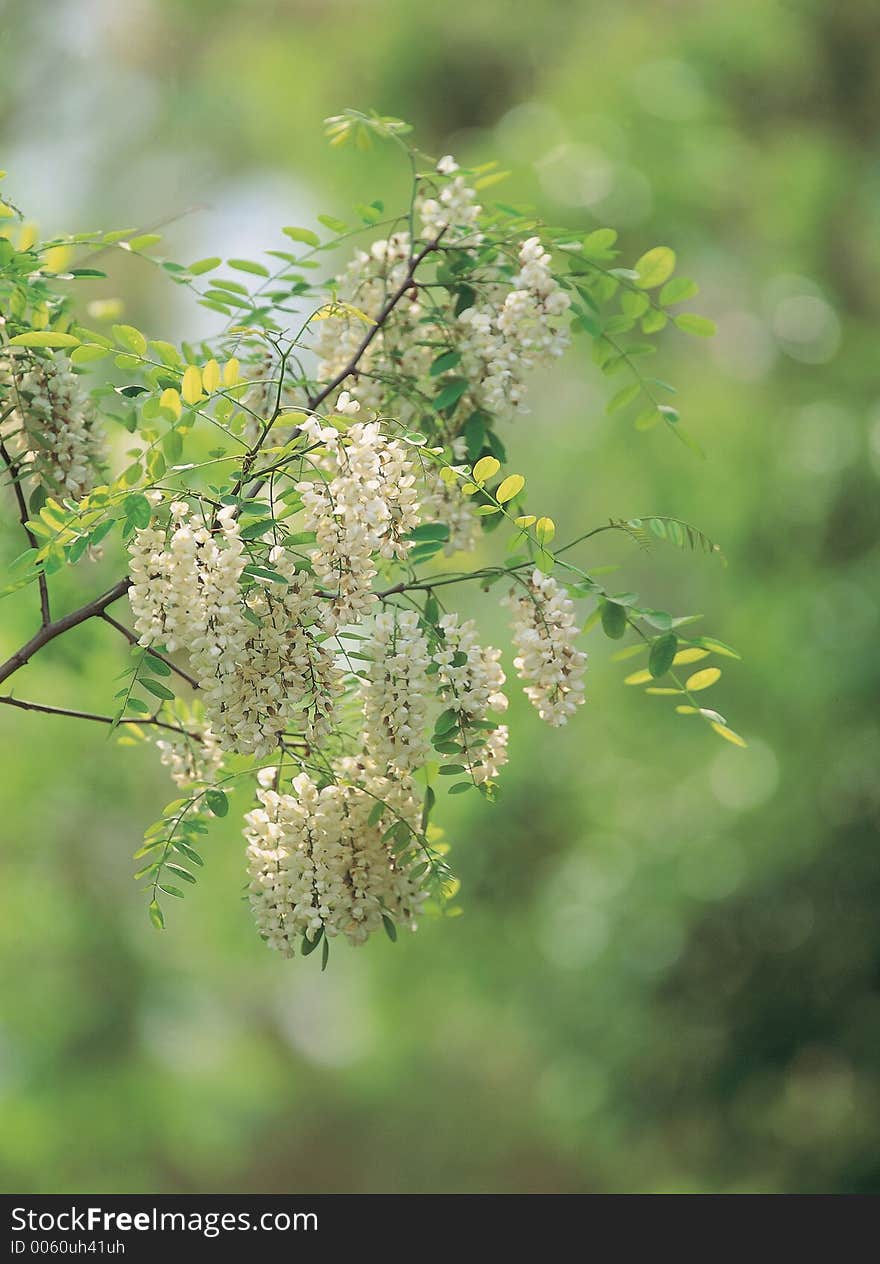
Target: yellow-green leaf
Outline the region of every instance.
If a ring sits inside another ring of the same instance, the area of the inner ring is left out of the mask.
[[[746,741],[737,733],[725,725],[718,722],[711,722],[712,729],[727,741],[736,746],[743,748],[747,747]]]
[[[649,682],[652,678],[650,671],[647,669],[641,669],[627,676],[623,682],[627,685],[640,685]]]
[[[635,270],[639,275],[638,283],[641,288],[651,289],[661,285],[669,279],[675,269],[676,259],[674,251],[664,246],[658,246],[643,254],[635,264]]]
[[[673,660],[673,665],[683,665],[692,663],[700,660],[709,654],[708,650],[695,647],[688,647],[677,652]]]
[[[313,247],[320,246],[320,239],[316,233],[308,229],[299,227],[289,226],[282,229],[284,234],[294,241],[302,242]]]
[[[180,416],[181,410],[181,400],[178,391],[172,388],[167,388],[162,393],[160,397],[160,406],[169,410],[176,418]]]
[[[535,529],[535,534],[538,541],[541,545],[545,545],[549,543],[554,539],[556,532],[555,524],[552,518],[548,517],[541,517],[537,522]]]
[[[79,345],[79,339],[72,335],[50,331],[31,331],[15,336],[9,340],[9,345],[32,347],[54,348],[73,347]]]
[[[525,485],[525,479],[522,475],[516,474],[512,474],[505,478],[499,486],[495,494],[498,502],[503,504],[517,496],[522,490]]]
[[[181,392],[184,400],[191,405],[196,404],[202,397],[202,382],[200,370],[196,366],[190,365],[184,372]]]
[[[490,456],[486,456],[477,461],[473,468],[473,477],[476,482],[481,483],[494,476],[500,468],[500,462],[494,457]]]
[[[122,346],[140,356],[144,356],[147,350],[147,340],[139,330],[129,325],[114,325],[112,332],[118,343]]]
[[[209,395],[215,392],[220,384],[221,376],[219,364],[216,360],[212,358],[207,362],[202,371],[202,379],[205,392]]]
[[[710,687],[719,679],[722,673],[720,669],[716,667],[709,667],[701,670],[691,675],[686,682],[687,689],[692,692],[700,691]]]

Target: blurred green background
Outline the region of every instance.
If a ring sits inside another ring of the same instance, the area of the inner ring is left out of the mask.
[[[604,543],[588,561],[621,563],[621,585],[676,613],[703,612],[702,627],[740,648],[712,699],[751,743],[742,753],[638,690],[626,689],[600,630],[590,633],[589,703],[569,729],[550,733],[520,698],[513,706],[512,757],[498,808],[454,799],[445,810],[466,916],[401,941],[336,952],[324,977],[316,960],[284,962],[262,947],[242,901],[241,803],[212,831],[206,879],[156,935],[132,883],[130,853],[170,792],[153,752],[119,750],[98,727],[6,711],[0,715],[0,1188],[21,1191],[880,1191],[880,930],[878,652],[880,393],[877,375],[880,17],[875,1],[663,0],[414,3],[410,0],[6,0],[0,7],[0,153],[9,191],[46,230],[143,225],[204,203],[168,231],[175,257],[249,253],[280,244],[277,227],[404,188],[394,152],[335,153],[322,142],[321,118],[350,104],[408,117],[425,149],[512,168],[503,199],[534,200],[552,221],[619,229],[628,260],[659,241],[673,246],[720,330],[711,344],[667,334],[657,367],[680,386],[682,417],[710,454],[702,463],[665,432],[639,433],[603,412],[606,392],[580,342],[561,372],[535,386],[533,415],[509,429],[511,457],[565,535],[612,515],[679,513],[720,541],[730,561]],[[22,695],[103,709],[126,654],[108,627],[87,625],[59,641],[15,682]],[[212,327],[134,261],[98,293],[128,292],[128,318],[165,338]],[[31,628],[32,594],[3,603],[0,641],[7,652]],[[496,638],[504,625],[491,609],[481,618]]]

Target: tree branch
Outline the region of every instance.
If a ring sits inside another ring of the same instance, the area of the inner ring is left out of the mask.
[[[445,226],[437,236],[430,241],[416,254],[411,257],[404,280],[388,298],[349,361],[334,378],[307,401],[307,407],[312,413],[350,376],[356,371],[361,359],[396,307],[412,286],[417,268],[428,255],[437,249],[440,241],[446,231]],[[260,476],[246,491],[250,498],[258,495],[266,480]],[[259,443],[252,456],[255,457],[259,448]],[[261,444],[265,435],[260,440]]]
[[[185,681],[194,689],[199,689],[199,682],[192,676],[169,659],[154,649],[150,647],[149,654],[165,663],[170,669]],[[130,630],[111,616],[105,610],[100,612],[99,617],[119,632],[133,645],[139,644],[137,636]]]
[[[31,548],[39,549],[38,542],[28,526],[29,512],[20,481],[19,472],[19,464],[9,452],[4,442],[0,439],[0,454],[9,471],[18,507],[20,522]],[[38,577],[42,626],[47,626],[51,621],[48,588],[45,573],[41,570]]]
[[[0,666],[0,683],[22,667],[44,646],[57,637],[93,617],[100,615],[106,608],[125,594],[131,585],[131,579],[126,576],[105,593],[59,619],[44,625],[31,639]]]
[[[386,301],[375,321],[370,327],[359,346],[346,366],[324,387],[314,396],[309,399],[308,406],[311,410],[317,409],[323,401],[355,371],[362,357],[384,325],[394,309],[412,286],[416,270],[426,256],[438,248],[439,242],[446,231],[444,227],[440,233],[411,258],[405,278],[399,287]]]
[[[27,711],[87,720],[108,725],[135,724],[141,726],[153,726],[187,736],[193,740],[201,742],[203,738],[198,734],[184,729],[179,726],[167,723],[153,717],[116,719],[110,716],[58,707],[15,698],[10,695],[0,695],[0,704],[9,705]]]

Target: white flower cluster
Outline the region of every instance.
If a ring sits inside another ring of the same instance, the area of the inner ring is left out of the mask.
[[[371,320],[377,319],[386,301],[405,282],[413,246],[409,234],[402,231],[374,242],[368,251],[359,250],[337,280],[336,293],[338,312],[316,323],[315,351],[319,358],[318,380],[331,381],[351,363],[363,339],[366,327],[358,312],[362,312]],[[376,410],[386,409],[389,402],[388,374],[392,373],[417,383],[428,374],[432,358],[431,348],[421,345],[424,339],[420,327],[425,314],[416,290],[411,295],[397,303],[393,315],[360,358],[357,373],[352,375],[336,406],[338,411],[345,411],[342,396]],[[394,407],[399,420],[409,422],[415,411],[411,403],[404,400]]]
[[[473,620],[460,621],[456,612],[441,616],[439,626],[443,633],[442,646],[434,652],[434,660],[440,665],[438,676],[441,694],[449,707],[457,713],[457,727],[449,736],[463,746],[462,761],[477,784],[494,780],[507,760],[508,729],[504,724],[487,730],[478,726],[485,725],[490,711],[503,714],[509,702],[502,690],[506,678],[500,663],[501,651],[493,647],[482,647],[477,638],[477,629]]]
[[[407,770],[419,768],[431,752],[426,733],[429,698],[429,680],[426,673],[431,661],[427,640],[420,626],[418,613],[413,610],[385,610],[375,616],[368,646],[372,656],[368,680],[362,684],[364,726],[363,745],[378,766]]]
[[[448,155],[437,167],[438,174],[453,176],[439,191],[436,197],[417,199],[415,208],[420,218],[424,237],[429,240],[438,237],[442,232],[446,241],[454,241],[459,245],[466,241],[468,245],[477,245],[483,240],[477,226],[482,207],[476,202],[477,194],[462,176],[453,174],[458,167]]]
[[[579,632],[573,603],[557,581],[536,569],[526,587],[512,591],[504,601],[513,612],[513,638],[518,654],[514,661],[518,676],[529,683],[523,690],[544,721],[554,726],[562,725],[584,700],[585,653],[576,648],[575,642]]]
[[[197,678],[210,726],[222,748],[262,756],[269,754],[292,722],[302,717],[309,738],[325,735],[335,696],[341,691],[340,674],[321,638],[322,605],[311,576],[295,570],[293,559],[280,546],[270,550],[269,564],[286,582],[258,580],[244,600],[240,583],[247,558],[232,507],[219,511],[216,534],[204,523],[194,521],[187,503],[174,502],[168,532],[151,524],[135,533],[130,548],[131,604],[141,645],[163,642],[170,651],[186,647]]]
[[[7,431],[14,433],[25,470],[35,476],[49,493],[79,501],[92,489],[101,454],[91,406],[78,378],[65,357],[28,357],[27,367],[20,373],[16,364],[5,364],[2,376],[9,385],[11,398],[15,407],[8,420]]]
[[[304,480],[296,486],[303,499],[305,528],[316,532],[316,546],[310,555],[314,571],[330,597],[325,604],[325,619],[330,630],[363,617],[375,600],[370,591],[377,569],[374,554],[386,559],[405,559],[410,547],[404,537],[420,523],[415,471],[402,443],[384,438],[378,422],[354,423],[344,436],[331,428],[320,428],[311,422],[311,433],[326,445],[332,474],[329,480]]]
[[[343,934],[352,945],[361,945],[385,918],[413,929],[426,896],[412,860],[400,861],[382,837],[388,822],[369,823],[377,798],[387,803],[415,829],[420,808],[407,786],[376,776],[374,769],[352,760],[341,760],[335,771],[339,780],[320,788],[306,771],[293,778],[291,794],[274,789],[275,769],[260,774],[259,806],[245,817],[250,901],[258,928],[270,947],[290,958],[303,937],[312,942],[322,931],[329,939]],[[365,790],[352,782],[363,779]]]
[[[169,732],[155,743],[160,753],[161,764],[168,768],[173,783],[181,789],[189,789],[198,784],[212,782],[222,766],[223,754],[215,735],[206,723],[187,718],[184,732],[174,733]]]
[[[569,342],[568,330],[560,320],[572,302],[551,273],[549,256],[536,236],[523,242],[519,252],[520,269],[499,308],[495,301],[477,303],[459,313],[456,339],[463,363],[458,369],[472,384],[474,404],[491,412],[502,412],[508,408],[525,412],[526,377],[536,369],[547,365],[563,354]]]

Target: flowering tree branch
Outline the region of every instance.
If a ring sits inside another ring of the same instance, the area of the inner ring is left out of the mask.
[[[501,425],[524,411],[531,372],[554,365],[576,335],[589,339],[598,373],[633,375],[609,402],[609,412],[632,410],[639,430],[664,423],[681,436],[679,413],[660,401],[668,387],[638,368],[649,338],[669,323],[691,333],[709,333],[704,317],[674,310],[696,287],[674,276],[674,252],[655,246],[626,270],[615,267],[614,231],[601,228],[578,240],[525,211],[479,203],[497,173],[461,171],[450,156],[426,163],[399,120],[349,111],[329,121],[332,141],[391,139],[405,151],[413,180],[406,208],[385,220],[381,202],[357,207],[365,233],[383,229],[329,282],[309,275],[318,253],[348,241],[354,230],[331,214],[319,216],[329,240],[308,228],[284,228],[296,251],[269,251],[285,265],[273,272],[262,260],[230,259],[229,269],[264,279],[249,288],[210,257],[188,265],[152,260],[225,324],[197,347],[154,339],[130,325],[84,328],[50,266],[56,250],[150,252],[156,236],[85,235],[38,245],[0,243],[0,302],[5,312],[0,374],[0,446],[28,543],[0,597],[37,582],[43,623],[0,668],[5,681],[60,635],[95,617],[113,627],[131,646],[113,716],[1,696],[0,705],[126,728],[126,743],[156,731],[159,754],[181,794],[147,830],[138,854],[152,923],[164,926],[163,897],[180,898],[197,879],[207,818],[227,814],[229,793],[249,782],[257,800],[244,819],[251,908],[265,942],[286,956],[320,950],[324,965],[334,936],[357,945],[382,927],[391,939],[430,908],[447,911],[458,890],[434,816],[443,792],[497,797],[508,745],[503,649],[483,644],[476,622],[451,608],[450,589],[474,581],[487,593],[495,585],[510,616],[514,671],[540,718],[553,727],[568,723],[585,701],[584,632],[597,623],[613,641],[634,630],[640,640],[623,652],[647,657],[626,682],[675,699],[677,713],[698,716],[726,741],[743,744],[718,712],[701,706],[699,694],[721,675],[714,666],[679,675],[679,666],[734,652],[716,640],[683,631],[688,622],[609,590],[573,561],[574,546],[607,531],[715,551],[702,533],[672,517],[612,520],[558,546],[554,519],[528,507],[525,475],[507,469]],[[46,574],[88,564],[105,538],[129,574],[62,618],[51,619]],[[115,469],[100,426],[106,415],[129,430],[127,464]],[[131,604],[132,626],[108,611],[125,594]],[[110,357],[124,378],[107,382],[95,366]],[[505,540],[504,560],[492,560],[493,539]],[[593,606],[584,625],[577,603]]]

